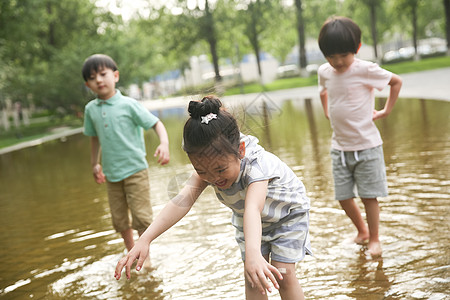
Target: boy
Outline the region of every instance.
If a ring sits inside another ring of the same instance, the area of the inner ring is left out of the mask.
[[[106,182],[113,226],[117,232],[120,232],[128,252],[134,245],[133,228],[141,235],[150,224],[152,220],[152,210],[150,202],[150,193],[144,137],[142,128],[146,130],[150,128],[154,129],[160,141],[160,145],[156,149],[154,156],[159,156],[158,163],[165,166],[169,161],[169,142],[166,130],[162,122],[135,100],[122,95],[120,91],[114,88],[119,79],[119,72],[116,64],[112,58],[103,54],[95,54],[86,59],[83,66],[82,73],[86,86],[97,94],[97,98],[89,102],[85,107],[84,134],[91,137],[91,164],[95,181],[100,184]],[[99,161],[100,151],[102,155],[102,166]],[[130,223],[129,212],[130,210],[132,219]]]
[[[398,97],[402,82],[400,77],[381,68],[374,63],[354,58],[361,45],[361,29],[351,20],[344,17],[333,17],[326,21],[320,31],[318,41],[321,50],[328,62],[320,66],[318,70],[320,97],[326,117],[330,120],[333,131],[331,156],[333,165],[333,173],[336,198],[357,229],[358,233],[354,241],[359,244],[364,244],[368,242],[368,251],[373,256],[380,256],[382,252],[379,236],[379,205],[376,197],[387,197],[387,190],[386,175],[381,136],[373,121],[388,116],[392,109]],[[386,85],[390,85],[390,94],[383,109],[379,111],[374,110],[374,88],[382,90]],[[355,194],[353,190],[355,184],[359,195],[364,205],[367,219],[367,227],[362,217],[358,206],[354,200]]]

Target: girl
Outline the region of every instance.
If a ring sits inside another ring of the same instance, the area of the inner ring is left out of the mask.
[[[303,259],[306,254],[311,254],[308,234],[310,205],[303,185],[290,168],[275,156],[258,145],[256,137],[241,135],[235,118],[222,108],[222,103],[214,96],[208,96],[199,101],[191,101],[188,109],[190,116],[184,127],[183,138],[183,148],[187,154],[195,170],[179,194],[168,203],[139,239],[134,248],[118,262],[115,272],[115,278],[120,279],[122,269],[126,266],[126,276],[130,279],[130,269],[133,262],[138,259],[136,269],[140,270],[148,253],[150,243],[186,215],[203,190],[209,185],[213,187],[219,200],[233,210],[232,223],[236,229],[236,239],[239,245],[244,263],[246,299],[267,299],[266,291],[272,292],[268,278],[279,291],[282,299],[304,299],[302,289],[296,277],[295,263]]]

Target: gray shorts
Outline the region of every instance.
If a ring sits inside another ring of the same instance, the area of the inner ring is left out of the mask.
[[[309,210],[304,210],[293,213],[284,219],[276,226],[268,230],[263,229],[261,240],[261,255],[270,255],[271,260],[286,263],[294,263],[303,260],[305,254],[312,255],[312,252],[309,237]],[[245,262],[245,240],[243,231],[236,229],[236,240],[240,248],[242,258]]]
[[[359,151],[343,151],[332,149],[331,153],[336,200],[345,200],[356,197],[358,194],[360,198],[369,198],[386,197],[388,193],[387,189],[386,172],[382,145],[376,147]],[[355,193],[355,185],[357,189],[357,193]]]

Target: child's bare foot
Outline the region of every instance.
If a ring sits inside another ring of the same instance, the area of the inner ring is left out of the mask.
[[[359,234],[355,237],[354,242],[359,245],[364,245],[368,244],[369,240],[369,235],[367,234]]]
[[[381,256],[382,252],[381,243],[379,242],[370,242],[368,245],[368,253],[373,257],[377,257]]]

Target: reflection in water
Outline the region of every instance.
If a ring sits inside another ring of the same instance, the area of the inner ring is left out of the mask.
[[[385,294],[389,289],[391,285],[387,276],[384,271],[383,264],[383,258],[379,258],[374,260],[367,259],[363,252],[361,252],[354,265],[350,265],[349,267],[355,270],[359,274],[350,282],[349,287],[354,289],[349,295],[356,299],[383,299]]]
[[[309,97],[304,100],[305,102],[305,109],[309,127],[310,135],[312,146],[312,151],[316,165],[317,167],[321,166],[320,159],[319,143],[318,136],[317,128],[313,110],[312,101]]]
[[[69,137],[66,142],[56,141],[0,156],[0,217],[1,231],[0,298],[13,299],[242,299],[244,293],[242,264],[230,220],[231,212],[217,201],[212,190],[207,189],[187,216],[152,244],[151,253],[153,270],[133,271],[132,279],[116,281],[112,276],[115,264],[124,251],[121,237],[112,230],[105,188],[95,184],[90,175],[88,139],[80,135]],[[380,200],[381,210],[381,239],[384,251],[383,258],[375,261],[365,254],[365,249],[350,242],[355,230],[334,199],[329,151],[331,130],[318,101],[298,100],[272,104],[266,96],[266,119],[257,114],[264,108],[253,102],[253,107],[241,108],[244,131],[258,136],[263,144],[288,164],[305,183],[311,202],[311,240],[315,254],[297,265],[298,276],[308,299],[448,299],[450,287],[449,212],[450,190],[450,104],[436,101],[400,99],[389,119],[376,121],[383,138],[390,196]],[[171,164],[166,167],[158,166],[150,154],[152,203],[156,214],[180,187],[192,169],[180,146],[183,122],[179,117],[163,119],[171,138]],[[153,153],[157,140],[153,132],[147,132],[147,153]],[[280,299],[275,291],[269,298]]]

